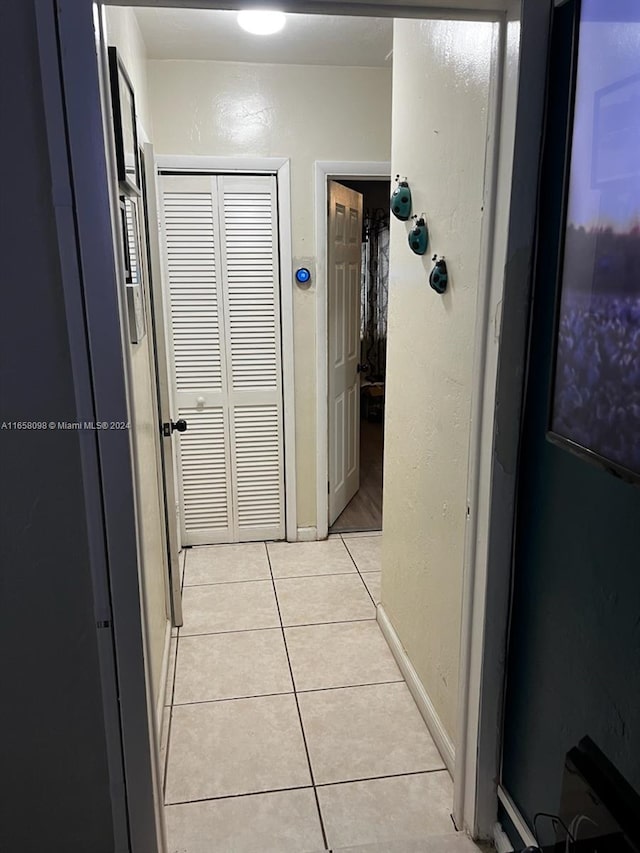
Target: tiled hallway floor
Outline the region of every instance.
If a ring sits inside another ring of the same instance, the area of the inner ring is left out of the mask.
[[[372,844],[395,843],[451,833],[452,782],[374,619],[380,584],[380,536],[343,535],[321,542],[226,545],[187,549],[184,572],[184,624],[172,641],[161,749],[165,765],[165,800],[170,853],[313,853]]]

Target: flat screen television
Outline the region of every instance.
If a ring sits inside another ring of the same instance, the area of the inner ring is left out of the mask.
[[[556,323],[549,414],[548,439],[598,464],[629,481],[640,483],[640,2],[636,0],[582,0],[576,4],[571,116],[568,129],[562,224],[558,269]]]
[[[556,820],[551,820],[556,829],[556,844],[549,848],[550,853],[640,853],[640,827],[638,819],[640,812],[640,797],[612,763],[590,737],[584,737],[579,744],[567,753],[564,770],[560,809]]]

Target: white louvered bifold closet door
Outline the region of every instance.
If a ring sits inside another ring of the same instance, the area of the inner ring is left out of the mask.
[[[178,468],[183,545],[192,545],[285,538],[282,388],[277,217],[275,180],[274,176],[161,175],[166,279],[169,301],[176,417],[186,419],[189,429],[179,436]]]

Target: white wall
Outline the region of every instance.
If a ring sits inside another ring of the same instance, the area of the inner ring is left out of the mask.
[[[409,225],[392,218],[391,232],[388,330],[382,604],[453,743],[455,738],[460,644],[460,626],[476,301],[480,269],[483,194],[492,47],[494,23],[395,20],[394,43],[392,172],[408,176],[416,214],[426,212],[430,235],[429,250],[423,259],[412,253],[407,244]],[[447,259],[450,279],[447,294],[439,297],[427,284],[435,252]]]
[[[117,47],[133,86],[135,94],[137,116],[148,138],[152,139],[152,124],[149,106],[147,78],[147,53],[145,44],[133,9],[125,7],[106,6],[107,44]]]
[[[286,157],[291,159],[294,264],[308,266],[315,272],[314,222],[314,161],[319,160],[388,160],[390,156],[391,77],[389,69],[319,66],[301,66],[199,61],[150,61],[147,72],[156,153],[169,154],[250,157]],[[297,507],[299,527],[316,527],[316,444],[327,436],[316,437],[315,285],[308,290],[294,289],[294,343],[297,463]]]
[[[147,650],[149,659],[152,695],[157,703],[162,680],[162,666],[167,626],[166,597],[166,547],[160,473],[157,456],[158,420],[151,326],[148,279],[145,278],[145,304],[147,315],[147,334],[139,344],[130,344],[132,426],[135,449],[136,474],[139,512],[142,603],[145,618]],[[152,127],[148,104],[146,76],[146,50],[133,10],[110,6],[107,10],[107,43],[117,47],[134,88],[138,118],[149,137]]]

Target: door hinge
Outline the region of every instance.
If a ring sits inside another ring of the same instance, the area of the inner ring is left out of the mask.
[[[331,490],[330,487],[330,481],[327,481],[327,492],[329,495]]]

